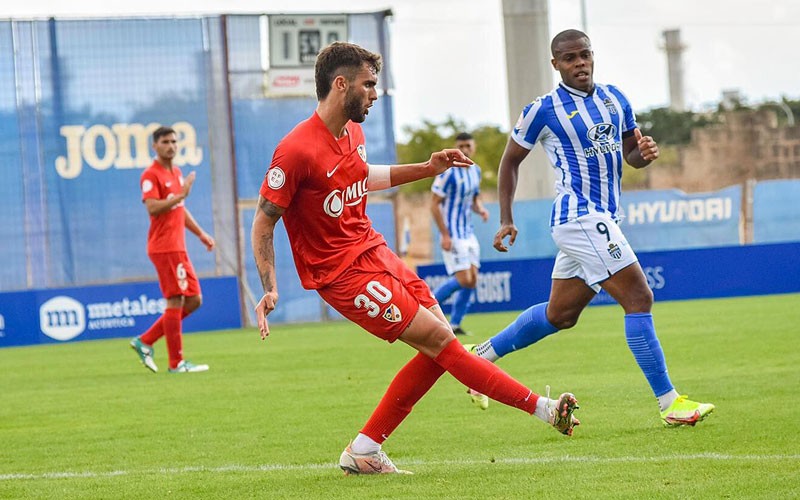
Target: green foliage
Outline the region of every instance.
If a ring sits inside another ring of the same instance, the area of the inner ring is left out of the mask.
[[[507,139],[507,132],[502,131],[498,126],[484,125],[470,131],[463,122],[450,116],[442,124],[426,121],[419,127],[406,126],[403,131],[410,137],[406,143],[397,143],[397,156],[399,164],[414,163],[420,163],[428,160],[431,153],[446,148],[454,148],[455,136],[464,131],[472,134],[476,143],[476,153],[472,159],[482,168],[482,190],[495,190],[497,183],[497,171]],[[400,187],[402,191],[408,193],[427,192],[430,188],[433,179],[426,179]]]
[[[209,373],[173,375],[146,371],[123,339],[0,349],[0,444],[0,498],[74,499],[95,498],[192,498],[215,499],[284,498],[320,499],[339,498],[564,498],[798,498],[800,494],[800,414],[794,402],[800,385],[800,351],[786,347],[800,323],[799,294],[656,303],[654,312],[672,378],[681,394],[717,404],[717,412],[695,428],[663,429],[653,397],[624,341],[621,308],[613,306],[588,307],[576,327],[502,360],[500,366],[539,393],[550,383],[555,394],[568,389],[579,397],[581,425],[569,439],[536,419],[494,402],[486,412],[473,408],[462,386],[446,373],[383,447],[398,466],[415,471],[414,476],[344,477],[336,465],[340,452],[361,428],[396,372],[414,353],[400,342],[389,346],[348,322],[302,325],[271,325],[271,336],[263,343],[254,329],[185,335],[184,346],[192,360],[211,364]],[[511,322],[517,313],[468,315],[465,328],[482,334],[468,340],[481,341]],[[156,363],[167,368],[164,341],[156,345]]]
[[[800,125],[800,100],[790,100],[784,96],[779,102],[766,102],[758,105],[757,110],[767,109],[775,112],[780,126],[787,126],[789,121],[790,117],[794,120],[794,125]]]
[[[691,130],[719,122],[718,114],[714,113],[701,114],[690,111],[674,111],[668,108],[655,108],[644,112],[637,113],[637,121],[641,128],[643,134],[652,136],[658,143],[666,145],[677,145],[688,144],[691,140]]]
[[[800,125],[800,100],[790,100],[784,97],[781,101],[790,109],[796,125]]]
[[[750,105],[742,98],[731,103],[731,109],[727,110],[722,107],[722,102],[718,105],[716,111],[700,113],[689,111],[679,112],[664,108],[656,108],[643,112],[637,113],[637,120],[644,134],[653,136],[662,145],[685,145],[691,141],[691,133],[693,129],[715,124],[720,122],[723,114],[730,111],[747,111],[767,109],[777,112],[778,124],[784,126],[788,124],[788,116],[793,116],[796,125],[800,125],[800,100],[793,100],[783,97],[780,102],[765,102],[758,104]]]

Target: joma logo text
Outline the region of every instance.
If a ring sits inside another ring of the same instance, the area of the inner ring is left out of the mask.
[[[151,134],[161,125],[157,123],[143,124],[128,124],[118,123],[110,126],[94,125],[87,128],[81,125],[68,125],[60,127],[60,133],[66,142],[66,156],[59,156],[55,161],[55,169],[62,178],[73,179],[81,174],[84,163],[97,170],[103,171],[113,167],[118,169],[145,168],[150,165],[152,159],[150,151]],[[175,164],[197,166],[203,161],[203,149],[197,146],[197,134],[195,129],[189,122],[178,122],[172,125],[178,137],[178,150],[174,160]]]

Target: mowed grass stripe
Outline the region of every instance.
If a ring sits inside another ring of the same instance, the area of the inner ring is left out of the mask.
[[[53,472],[37,474],[0,474],[1,481],[70,478],[91,478],[136,475],[147,475],[243,472],[293,471],[335,469],[338,465],[330,463],[316,463],[314,464],[264,464],[255,466],[239,465],[229,465],[216,467],[190,466],[144,470],[99,472],[85,471]],[[800,455],[731,455],[715,453],[704,453],[691,455],[601,457],[584,457],[574,456],[537,458],[533,457],[495,459],[490,463],[501,464],[542,464],[565,463],[638,463],[698,460],[760,462],[799,461]],[[487,464],[487,459],[468,459],[432,461],[410,459],[403,462],[403,466],[437,467],[444,466],[458,466],[471,467]]]

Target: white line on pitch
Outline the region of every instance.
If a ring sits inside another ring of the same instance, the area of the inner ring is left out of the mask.
[[[499,464],[539,464],[562,463],[642,463],[693,460],[739,461],[791,461],[800,460],[800,454],[782,455],[734,455],[714,453],[702,453],[700,454],[652,456],[592,457],[569,456],[557,457],[498,458],[493,460],[485,459],[444,460],[438,461],[412,460],[403,460],[401,465],[428,466],[457,465],[482,465],[488,462]],[[101,472],[84,471],[80,472],[51,472],[35,474],[18,473],[0,474],[0,481],[75,478],[98,478],[130,475],[177,474],[204,472],[218,473],[227,472],[251,472],[294,471],[336,469],[336,465],[331,463],[323,464],[267,464],[251,466],[247,465],[229,465],[213,467],[203,466],[189,466],[177,468],[161,468],[126,471],[122,470]]]

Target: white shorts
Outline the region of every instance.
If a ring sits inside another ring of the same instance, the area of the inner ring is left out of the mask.
[[[619,227],[608,215],[601,213],[591,213],[561,225],[555,226],[551,229],[552,236],[559,250],[556,258],[551,277],[557,279],[581,278],[596,292],[601,291],[600,283],[638,260]]]
[[[452,246],[450,251],[442,251],[443,259],[448,275],[452,275],[459,271],[469,269],[473,266],[480,268],[480,247],[476,237],[473,233],[469,238],[461,239],[452,238]]]

